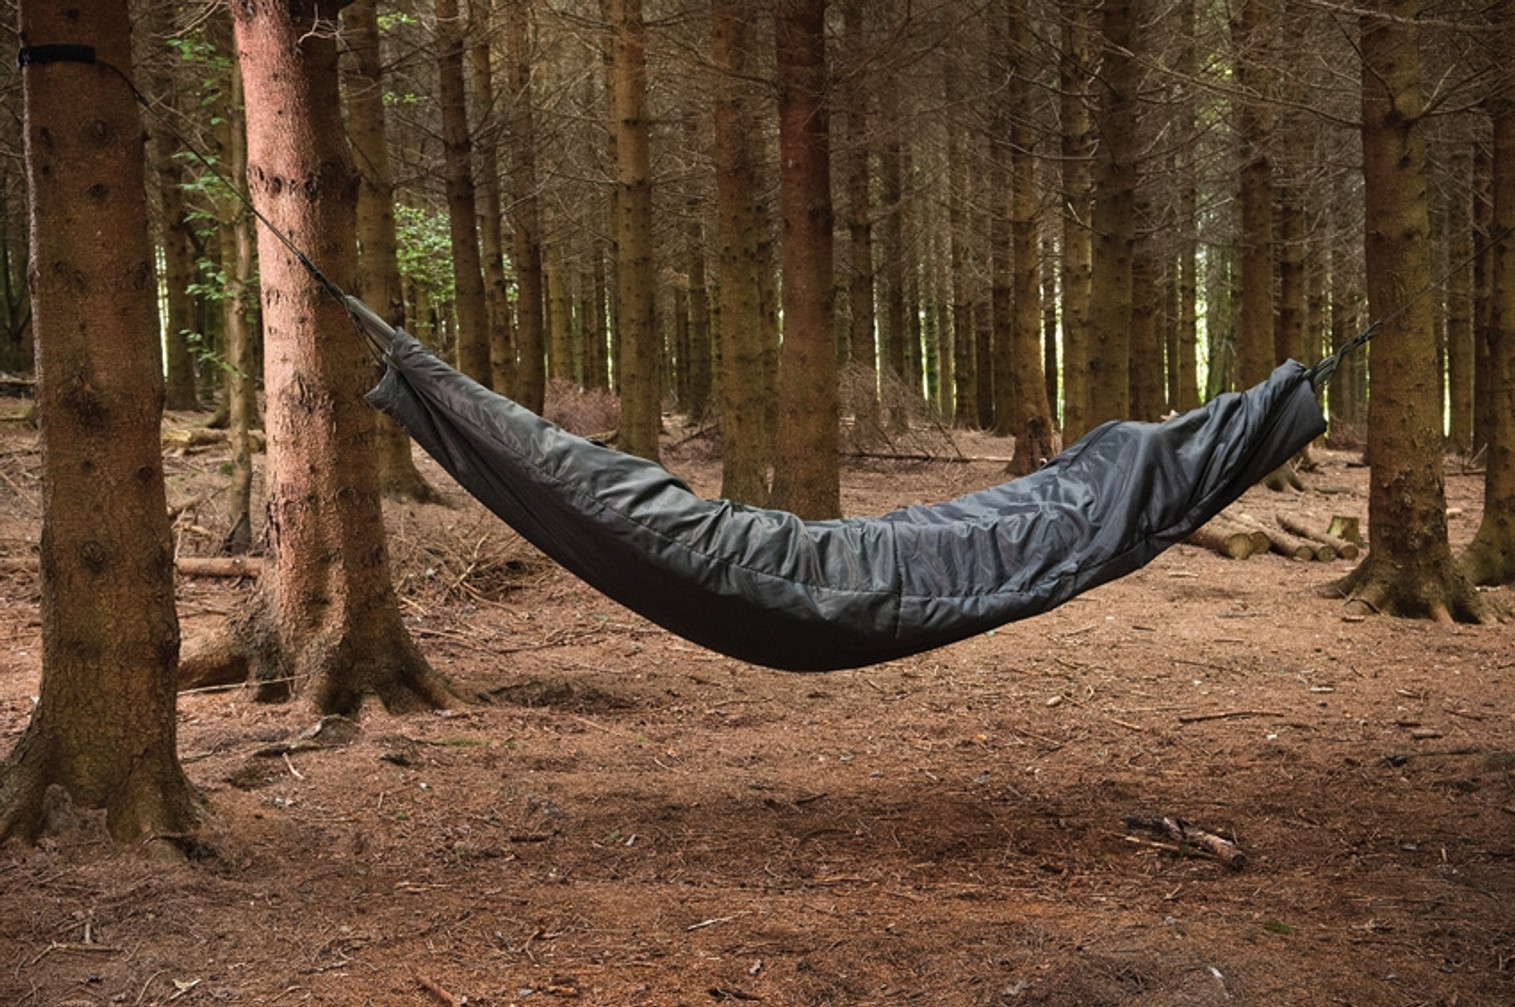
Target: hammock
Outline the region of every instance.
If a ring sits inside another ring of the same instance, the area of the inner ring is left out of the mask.
[[[1053,608],[1084,591],[1134,571],[1200,526],[1326,429],[1308,370],[1291,360],[1262,384],[1161,423],[1113,422],[1100,426],[1031,475],[933,506],[913,506],[874,518],[804,521],[789,513],[700,497],[661,466],[578,438],[448,367],[413,337],[384,326],[387,373],[366,398],[393,418],[469,492],[535,546],[608,597],[693,643],[742,660],[783,670],[818,671],[864,666],[932,649]]]

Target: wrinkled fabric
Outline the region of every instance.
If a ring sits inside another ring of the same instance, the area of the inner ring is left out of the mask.
[[[1097,428],[1032,474],[949,502],[905,508],[879,517],[806,522],[788,513],[699,497],[661,466],[579,438],[454,371],[407,333],[398,332],[389,350],[387,372],[367,399],[402,425],[466,490],[547,555],[615,601],[694,643],[745,661],[785,670],[817,671],[864,666],[935,648],[1053,608],[1077,594],[1133,571],[1188,535],[1325,430],[1324,419],[1304,367],[1291,361],[1279,367],[1266,382],[1161,423],[1111,422]]]

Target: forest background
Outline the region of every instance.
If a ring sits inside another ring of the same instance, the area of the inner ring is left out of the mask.
[[[1492,616],[1472,587],[1507,582],[1515,565],[1508,238],[1511,228],[1511,7],[1427,9],[1406,0],[1362,10],[1258,0],[1239,5],[859,3],[689,4],[376,4],[101,4],[98,61],[37,46],[81,19],[21,4],[21,98],[30,193],[9,172],[1,218],[5,362],[21,370],[52,352],[65,373],[83,354],[136,344],[33,334],[90,272],[57,266],[107,251],[70,235],[79,213],[60,193],[64,91],[30,84],[88,67],[135,79],[151,142],[144,162],[126,141],[120,175],[79,190],[95,202],[120,189],[146,197],[110,203],[150,252],[162,346],[163,399],[174,409],[221,406],[232,432],[230,553],[256,547],[251,458],[261,387],[267,413],[267,590],[220,644],[184,656],[180,680],[226,673],[284,685],[314,679],[317,708],[348,713],[371,691],[393,708],[448,699],[401,626],[386,573],[376,493],[425,498],[403,434],[372,423],[355,399],[368,377],[298,248],[395,324],[408,325],[469,375],[543,411],[548,396],[600,395],[615,403],[618,447],[656,459],[665,409],[719,432],[723,495],[819,518],[839,515],[839,448],[879,455],[912,426],[948,424],[1014,438],[1009,475],[1029,472],[1058,448],[1106,419],[1153,419],[1261,380],[1283,359],[1317,360],[1375,322],[1372,370],[1349,355],[1328,394],[1334,440],[1367,442],[1373,549],[1338,589],[1370,611],[1477,621]],[[108,409],[79,397],[98,365],[38,385],[46,441],[62,448],[101,438]],[[1442,454],[1447,450],[1488,459],[1483,527],[1455,561],[1448,542]],[[60,468],[52,470],[44,546],[90,524]],[[68,629],[66,577],[44,578],[44,612]],[[93,537],[58,569],[102,573]],[[19,788],[36,808],[46,772]],[[127,135],[100,127],[83,151]],[[152,397],[118,388],[135,415]],[[120,645],[97,626],[88,649]]]

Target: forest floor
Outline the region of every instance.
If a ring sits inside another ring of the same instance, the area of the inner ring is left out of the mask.
[[[198,861],[167,864],[109,848],[95,822],[0,852],[0,1005],[698,1005],[748,1002],[775,1005],[1512,1005],[1515,997],[1515,659],[1510,625],[1471,626],[1355,617],[1318,592],[1350,567],[1265,556],[1230,561],[1187,544],[1049,614],[913,659],[822,676],[772,672],[720,657],[665,634],[574,581],[487,516],[427,461],[423,468],[453,506],[390,507],[394,562],[409,626],[466,701],[444,712],[394,716],[370,705],[352,733],[329,724],[323,747],[292,746],[318,723],[306,704],[258,705],[244,688],[182,696],[180,754],[215,815]],[[844,473],[845,510],[856,515],[949,497],[999,481],[996,463],[852,461]],[[0,755],[25,728],[39,680],[37,580],[25,571],[0,576]],[[1242,505],[1262,517],[1283,510],[1322,525],[1334,513],[1366,518],[1366,472],[1351,453],[1323,450],[1302,494],[1249,493]],[[0,424],[0,555],[33,553],[38,532],[36,432],[6,421]],[[169,503],[196,501],[175,523],[183,554],[211,552],[221,533],[220,450],[169,458]],[[184,635],[201,632],[248,599],[251,582],[182,578],[179,594]],[[1174,815],[1235,842],[1247,858],[1239,870],[1126,825],[1138,815]],[[674,430],[668,464],[706,494],[718,489],[719,469],[699,438]],[[1477,526],[1482,478],[1448,463],[1453,543],[1465,543]],[[959,435],[964,455],[1006,455],[1004,441]]]

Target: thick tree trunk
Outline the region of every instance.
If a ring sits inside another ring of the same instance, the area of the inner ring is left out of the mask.
[[[356,0],[343,10],[343,23],[349,56],[344,76],[349,133],[360,178],[357,209],[357,233],[360,255],[355,293],[392,325],[403,328],[406,323],[394,212],[393,184],[386,138],[387,126],[383,104],[384,90],[376,0]],[[415,467],[409,435],[385,415],[377,414],[377,457],[381,494],[390,499],[427,503],[440,502],[440,497]]]
[[[1104,86],[1098,116],[1101,138],[1095,166],[1090,311],[1089,426],[1130,416],[1129,384],[1133,311],[1133,259],[1135,244],[1135,204],[1137,180],[1137,69],[1132,48],[1140,17],[1140,0],[1104,0],[1102,38],[1105,55],[1101,75]]]
[[[621,341],[620,374],[621,409],[618,448],[628,453],[654,460],[658,459],[661,417],[660,342],[655,311],[655,278],[652,239],[652,186],[649,143],[650,131],[646,107],[647,73],[642,0],[610,0],[611,66],[610,118],[616,145],[615,235],[617,246],[617,317]]]
[[[1493,299],[1489,352],[1489,391],[1492,402],[1482,518],[1478,532],[1461,559],[1462,568],[1473,583],[1487,585],[1515,583],[1515,249],[1508,238],[1496,247],[1491,287]],[[1515,226],[1515,86],[1507,82],[1494,107],[1493,202],[1493,233],[1509,235]],[[1515,0],[1502,0],[1499,6],[1501,30],[1506,40],[1515,43]]]
[[[545,365],[545,332],[541,217],[538,193],[535,122],[532,81],[532,52],[530,42],[530,0],[512,0],[506,6],[506,42],[512,104],[511,121],[511,158],[513,246],[517,288],[517,381],[514,398],[525,407],[539,413],[543,407],[546,380]]]
[[[830,196],[829,127],[826,103],[825,0],[778,0],[775,15],[779,123],[784,335],[781,350],[779,399],[772,504],[809,520],[840,516],[837,373],[834,334],[833,212]]]
[[[118,843],[183,834],[197,824],[201,807],[175,756],[175,670],[179,641],[159,433],[164,394],[153,265],[145,205],[143,131],[132,94],[109,66],[130,73],[130,31],[125,0],[93,0],[65,5],[28,0],[19,7],[21,45],[91,44],[106,66],[67,62],[33,64],[21,69],[24,140],[30,203],[33,317],[37,339],[37,394],[43,458],[41,554],[42,681],[32,720],[0,769],[0,837],[37,838],[47,804],[61,800],[106,811],[106,828]]]
[[[750,8],[737,0],[712,0],[712,60],[719,74],[714,112],[714,151],[717,197],[717,280],[721,298],[721,380],[722,496],[735,501],[759,505],[767,499],[770,436],[766,413],[767,392],[765,376],[766,327],[763,312],[761,282],[764,221],[758,195],[757,144],[759,133],[755,96],[743,80],[753,37]]]
[[[1372,317],[1390,320],[1372,343],[1367,455],[1371,468],[1369,504],[1370,550],[1367,560],[1337,585],[1338,591],[1372,611],[1414,617],[1474,619],[1482,617],[1482,602],[1454,564],[1448,542],[1436,360],[1430,302],[1415,295],[1431,284],[1418,28],[1421,0],[1388,0],[1377,12],[1362,14],[1362,126],[1368,301]]]
[[[353,713],[372,692],[392,711],[448,704],[446,684],[429,668],[401,622],[390,578],[373,451],[373,413],[360,399],[375,372],[340,303],[325,293],[266,227],[258,232],[266,342],[268,559],[258,601],[235,620],[234,635],[248,653],[268,699],[303,688],[322,712]],[[350,284],[355,271],[355,210],[359,178],[347,155],[338,91],[335,16],[338,3],[252,1],[233,8],[248,109],[249,188],[263,215],[339,284]]]

